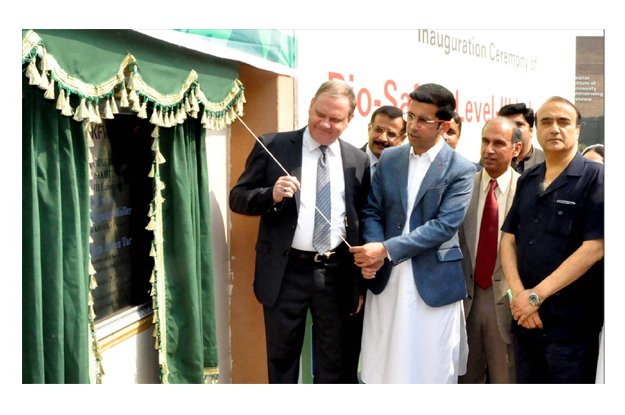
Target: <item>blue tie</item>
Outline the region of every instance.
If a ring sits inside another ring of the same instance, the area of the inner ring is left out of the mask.
[[[316,203],[313,237],[313,248],[319,253],[326,253],[330,248],[331,242],[330,225],[327,220],[331,219],[331,203],[330,180],[329,166],[327,162],[326,152],[328,147],[324,145],[319,146],[321,153],[318,161],[317,172]],[[323,218],[319,212],[320,210],[327,219]]]

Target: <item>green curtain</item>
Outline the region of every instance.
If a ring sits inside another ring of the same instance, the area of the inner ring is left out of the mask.
[[[204,130],[197,121],[189,120],[182,125],[167,129],[161,129],[159,140],[160,151],[166,161],[160,167],[160,178],[165,185],[162,195],[165,200],[162,209],[166,312],[166,351],[169,383],[200,383],[217,379],[217,352],[214,313],[214,275],[212,255],[207,165]]]
[[[82,124],[61,115],[52,101],[44,100],[41,91],[28,84],[28,79],[23,76],[22,95],[22,346],[22,383],[89,383],[89,311],[88,306],[89,284],[88,266],[89,254],[89,176],[87,160],[87,144],[82,131]]]
[[[151,219],[147,229],[155,231],[151,254],[156,260],[151,278],[156,344],[163,383],[198,383],[214,380],[218,374],[213,291],[213,274],[210,239],[208,183],[205,147],[205,129],[223,129],[243,113],[243,86],[238,79],[238,64],[168,44],[128,30],[41,30],[41,37],[33,31],[22,32],[23,96],[23,321],[23,382],[70,383],[99,381],[103,371],[94,328],[90,289],[95,271],[90,263],[89,248],[90,226],[89,151],[82,129],[84,124],[104,122],[118,113],[113,96],[117,93],[120,108],[128,108],[154,126],[154,199],[150,205]]]

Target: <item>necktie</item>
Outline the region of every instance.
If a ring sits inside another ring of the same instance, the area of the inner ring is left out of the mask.
[[[319,211],[330,221],[331,216],[331,203],[330,180],[329,166],[327,162],[326,152],[328,147],[324,145],[320,145],[321,154],[318,161],[317,170],[316,205],[313,236],[313,248],[319,253],[324,253],[330,249],[331,242],[330,225],[321,215]]]
[[[489,288],[492,284],[492,277],[494,270],[497,255],[498,235],[498,207],[495,195],[495,190],[497,186],[497,180],[491,179],[489,189],[485,201],[480,230],[476,257],[475,280],[479,287],[485,290]]]

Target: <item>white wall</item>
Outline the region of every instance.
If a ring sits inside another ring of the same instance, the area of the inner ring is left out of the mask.
[[[574,101],[576,35],[592,36],[602,32],[575,30],[443,30],[429,31],[430,37],[434,31],[434,46],[417,30],[295,30],[298,43],[298,92],[300,124],[305,123],[310,100],[321,83],[329,79],[331,72],[339,74],[354,87],[359,103],[354,118],[342,137],[356,146],[362,146],[367,140],[367,125],[373,110],[383,105],[407,106],[409,93],[413,91],[415,84],[438,83],[457,94],[458,112],[464,119],[461,138],[457,150],[471,160],[478,161],[482,127],[504,104],[512,102],[526,102],[536,109],[547,97],[559,95]],[[515,66],[497,60],[497,50],[521,57],[527,65]],[[446,39],[453,45],[452,39],[458,39],[466,49],[455,51],[444,48]],[[438,47],[438,39],[442,39],[443,45]],[[475,49],[476,44],[485,47]]]
[[[102,377],[102,384],[116,385],[133,384],[147,384],[159,383],[159,375],[158,354],[154,347],[154,339],[152,335],[153,328],[149,328],[117,344],[101,353],[105,373]]]
[[[227,229],[228,219],[228,196],[229,192],[228,171],[229,160],[228,155],[228,146],[229,128],[217,132],[208,131],[206,135],[206,147],[209,183],[212,240],[213,244],[213,256],[215,276],[215,299],[217,339],[219,364],[219,384],[231,383],[230,323],[229,307],[232,287],[230,273],[229,233]]]

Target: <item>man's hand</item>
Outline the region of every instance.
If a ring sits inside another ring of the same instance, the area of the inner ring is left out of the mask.
[[[541,319],[540,318],[538,311],[535,311],[535,312],[526,317],[522,320],[520,319],[518,320],[518,324],[527,329],[537,329],[535,328],[541,329],[543,328],[543,324]]]
[[[379,242],[373,242],[360,246],[355,246],[350,248],[350,252],[354,254],[354,262],[358,267],[362,268],[363,277],[367,279],[371,279],[375,277],[375,273],[382,267],[384,260],[387,256],[387,252],[385,246]]]
[[[300,184],[297,178],[293,176],[280,176],[273,187],[272,195],[274,203],[279,203],[285,198],[292,198],[297,190],[300,188]]]
[[[513,317],[517,322],[520,325],[526,328],[543,328],[543,325],[538,313],[538,307],[529,303],[529,296],[532,290],[526,289],[514,295],[510,306]]]

